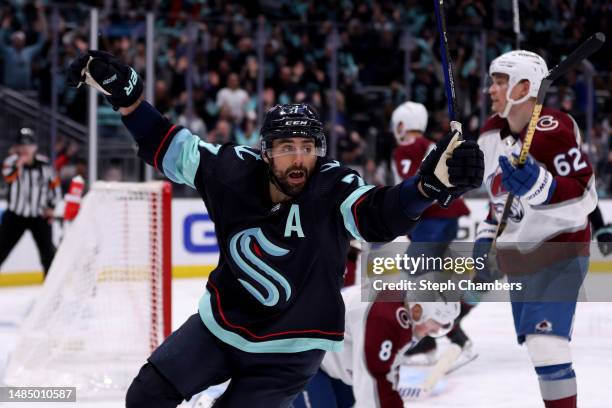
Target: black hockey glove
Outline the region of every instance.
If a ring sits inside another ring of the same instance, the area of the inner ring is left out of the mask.
[[[612,253],[612,225],[608,224],[603,227],[597,230],[594,235],[598,243],[599,249],[603,256],[607,256]]]
[[[473,141],[467,141],[461,140],[461,124],[457,122],[451,122],[451,131],[440,141],[436,145],[423,161],[419,169],[423,190],[429,197],[437,200],[439,205],[446,208],[453,199],[472,189],[479,187],[482,183],[484,172],[484,156],[477,143]]]
[[[89,50],[84,54],[72,61],[68,70],[68,85],[78,87],[82,84],[85,83],[97,89],[104,94],[115,110],[121,107],[129,107],[137,101],[143,92],[143,82],[134,69],[109,53],[102,51]]]

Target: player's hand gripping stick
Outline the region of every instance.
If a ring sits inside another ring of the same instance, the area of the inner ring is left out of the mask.
[[[452,200],[469,190],[480,186],[484,175],[484,157],[482,152],[474,141],[462,141],[461,123],[453,121],[451,125],[451,131],[440,141],[436,145],[423,161],[419,169],[423,190],[429,197],[437,200],[442,207],[448,207]]]

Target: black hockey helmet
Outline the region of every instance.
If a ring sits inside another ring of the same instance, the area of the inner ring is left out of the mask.
[[[323,157],[326,153],[326,141],[322,123],[317,112],[310,105],[303,103],[296,104],[280,104],[276,105],[267,111],[265,115],[263,125],[260,132],[261,136],[261,150],[265,153],[270,151],[272,147],[272,141],[276,139],[296,137],[312,138],[315,142],[315,155]]]
[[[16,137],[15,142],[18,145],[33,145],[37,144],[36,139],[36,137],[34,131],[30,128],[26,127],[22,127],[18,132]]]

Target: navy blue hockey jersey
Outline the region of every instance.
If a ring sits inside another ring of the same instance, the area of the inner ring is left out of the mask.
[[[215,145],[205,142],[185,129],[171,124],[157,113],[150,105],[144,103],[133,113],[122,119],[139,144],[139,156],[160,170],[174,182],[186,184],[196,189],[203,199],[214,224],[220,252],[219,264],[211,274],[199,306],[199,313],[205,326],[221,341],[247,352],[296,352],[314,349],[335,351],[341,349],[344,329],[344,308],[340,292],[350,238],[371,241],[388,241],[408,232],[421,210],[432,202],[417,194],[415,186],[378,187],[367,185],[357,173],[334,160],[321,158],[301,194],[287,202],[272,203],[269,193],[268,168],[258,150],[234,144]],[[407,207],[399,195],[402,188],[413,188],[411,205]]]

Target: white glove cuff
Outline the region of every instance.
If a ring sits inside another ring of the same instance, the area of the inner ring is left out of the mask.
[[[496,235],[498,226],[495,224],[487,221],[483,221],[478,224],[476,229],[475,236],[475,240],[486,239],[494,239]]]
[[[552,174],[542,167],[540,167],[538,177],[536,182],[530,190],[528,190],[524,197],[531,206],[535,206],[543,204],[547,201],[552,184],[554,179]]]

